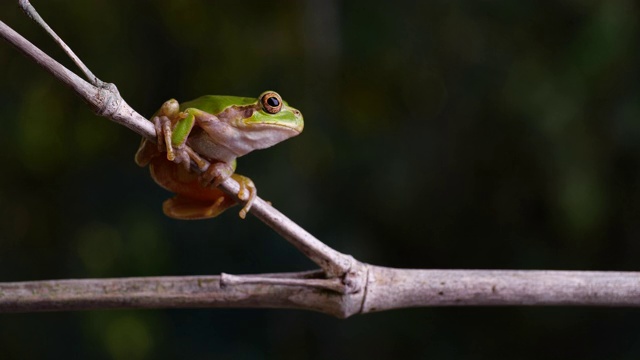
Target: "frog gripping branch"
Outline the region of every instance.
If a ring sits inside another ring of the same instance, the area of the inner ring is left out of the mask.
[[[166,102],[152,118],[157,134],[156,145],[144,137],[134,159],[139,166],[149,166],[152,178],[164,188],[177,194],[163,203],[163,211],[167,216],[178,219],[203,219],[215,217],[237,203],[235,198],[218,189],[221,182],[230,176],[240,184],[239,198],[247,203],[240,212],[241,219],[245,217],[256,197],[256,189],[251,179],[234,173],[236,165],[236,158],[256,149],[267,148],[300,133],[304,125],[300,111],[288,105],[276,92],[266,91],[256,99],[230,96],[204,96],[180,105],[173,99]],[[201,173],[193,171],[191,165],[192,160]]]

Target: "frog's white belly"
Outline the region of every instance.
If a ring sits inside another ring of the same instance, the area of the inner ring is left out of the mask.
[[[230,163],[238,157],[242,156],[254,150],[267,148],[298,134],[299,132],[293,129],[287,127],[270,124],[263,124],[257,125],[251,128],[238,129],[223,123],[216,123],[216,126],[210,126],[206,129],[198,127],[194,127],[187,142],[190,147],[199,154],[210,160],[216,160]]]
[[[229,163],[238,157],[245,154],[235,151],[224,144],[216,142],[205,132],[201,129],[195,127],[190,135],[187,143],[195,152],[209,160],[215,160]]]

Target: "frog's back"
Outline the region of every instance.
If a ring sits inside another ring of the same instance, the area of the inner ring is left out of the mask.
[[[255,104],[258,100],[254,98],[220,95],[206,95],[187,102],[180,103],[180,111],[183,111],[188,108],[195,108],[206,112],[210,114],[218,114],[227,108],[234,105],[238,106]]]

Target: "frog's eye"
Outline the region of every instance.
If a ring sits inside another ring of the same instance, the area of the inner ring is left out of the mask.
[[[260,99],[263,110],[268,113],[272,114],[276,114],[281,110],[283,103],[280,95],[275,92],[267,92]]]

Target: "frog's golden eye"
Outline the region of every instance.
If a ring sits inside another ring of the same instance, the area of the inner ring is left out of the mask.
[[[262,96],[260,100],[263,110],[268,113],[272,114],[276,114],[281,110],[283,103],[280,95],[275,92],[267,92]]]

